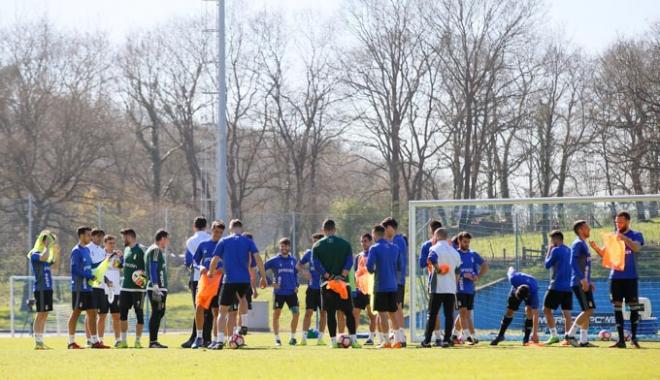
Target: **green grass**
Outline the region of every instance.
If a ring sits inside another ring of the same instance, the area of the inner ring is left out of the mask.
[[[367,379],[435,379],[449,376],[453,378],[514,379],[597,379],[634,377],[640,379],[660,379],[657,360],[660,355],[660,343],[643,343],[644,350],[620,350],[600,348],[578,349],[552,346],[547,348],[523,347],[518,343],[505,343],[495,348],[483,343],[475,347],[462,347],[451,349],[419,349],[412,347],[400,350],[381,350],[366,348],[359,350],[334,350],[318,346],[276,348],[272,346],[272,337],[268,334],[252,334],[247,337],[248,348],[239,350],[197,351],[172,348],[165,350],[96,350],[66,351],[64,338],[46,338],[46,343],[55,348],[51,351],[32,351],[33,341],[27,338],[0,338],[0,366],[2,379],[133,379],[137,378],[162,379],[214,378],[233,379],[347,379],[357,376]],[[162,339],[163,343],[176,347],[183,337],[179,335],[167,334]]]

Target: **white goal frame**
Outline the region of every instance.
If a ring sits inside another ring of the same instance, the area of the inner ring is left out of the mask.
[[[417,304],[417,281],[416,277],[420,242],[416,241],[418,230],[416,216],[417,208],[464,206],[484,206],[507,205],[517,206],[551,204],[601,203],[628,202],[660,202],[660,194],[646,194],[644,195],[602,196],[582,197],[552,197],[493,199],[435,200],[421,200],[409,201],[409,229],[408,233],[409,241],[408,267],[409,271],[409,295],[410,299],[409,318],[409,331],[412,342],[417,342],[421,340],[421,334],[417,331],[415,319],[420,308]],[[520,248],[516,245],[516,251]]]

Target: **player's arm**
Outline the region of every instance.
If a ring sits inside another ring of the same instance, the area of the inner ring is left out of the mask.
[[[593,240],[589,242],[589,244],[594,251],[601,257],[603,257],[605,252],[605,247],[602,247],[602,248]]]
[[[589,290],[589,285],[585,275],[580,268],[578,263],[578,259],[583,255],[581,248],[575,249],[575,247],[572,251],[572,256],[571,263],[573,274],[579,281],[582,287],[585,292]]]
[[[550,269],[555,263],[557,260],[556,250],[551,246],[548,250],[544,263],[546,269]]]
[[[418,260],[418,264],[421,269],[423,269],[427,267],[427,261],[429,252],[429,248],[430,248],[428,244],[424,243],[421,248],[420,255]]]
[[[352,267],[353,263],[352,249],[349,244],[345,253],[345,260],[342,272],[341,274],[344,279],[348,279],[348,276]]]
[[[313,248],[312,253],[312,257],[311,259],[314,264],[314,268],[319,272],[321,278],[325,279],[326,280],[330,279],[330,275],[322,264],[317,255],[314,254],[314,249],[316,248]]]
[[[267,287],[266,272],[264,265],[264,262],[256,249],[255,247],[255,252],[251,253],[256,262],[259,274],[260,274],[260,281],[259,286],[263,289]]]
[[[643,244],[642,242],[636,241],[628,237],[620,232],[618,232],[617,235],[618,239],[623,241],[627,247],[628,246],[631,250],[632,252],[637,253],[640,251],[641,247]]]
[[[372,274],[375,272],[376,263],[377,257],[377,253],[374,249],[370,248],[367,260],[366,267],[368,272]]]
[[[222,258],[224,254],[224,247],[223,240],[221,240],[216,246],[213,253],[213,257],[209,266],[207,274],[208,278],[213,277],[213,276],[216,270],[218,264]]]

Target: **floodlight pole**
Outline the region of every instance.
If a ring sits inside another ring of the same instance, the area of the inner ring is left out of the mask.
[[[222,220],[227,220],[227,131],[226,108],[225,47],[225,0],[218,0],[218,18],[217,22],[218,46],[218,70],[217,74],[218,92],[218,131],[216,153],[216,194],[215,217]]]

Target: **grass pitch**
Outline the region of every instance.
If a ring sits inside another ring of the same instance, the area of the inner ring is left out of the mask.
[[[221,351],[187,350],[178,348],[184,335],[166,334],[160,341],[171,346],[166,350],[143,349],[66,351],[66,338],[46,337],[46,343],[55,349],[51,351],[33,351],[33,340],[26,338],[0,338],[0,379],[191,379],[349,379],[357,376],[366,379],[436,379],[440,378],[499,379],[624,379],[632,376],[636,379],[660,379],[660,343],[643,342],[643,349],[607,349],[598,341],[600,348],[582,349],[563,347],[522,347],[518,342],[505,342],[497,347],[490,347],[485,341],[474,347],[419,349],[414,347],[398,350],[379,350],[372,348],[357,350],[313,346],[301,347],[274,347],[272,334],[251,334],[247,336],[247,348],[236,350],[225,349]]]

